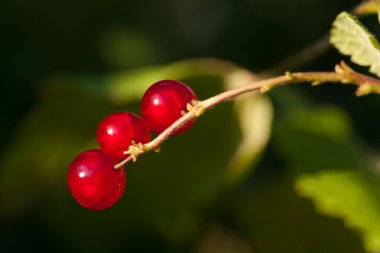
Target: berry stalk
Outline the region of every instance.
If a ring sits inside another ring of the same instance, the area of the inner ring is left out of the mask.
[[[337,83],[350,84],[358,86],[356,94],[360,96],[371,93],[380,93],[380,80],[354,71],[343,62],[339,65],[336,65],[335,72],[303,72],[293,73],[287,72],[283,75],[276,77],[258,81],[248,85],[223,92],[207,99],[202,101],[196,101],[193,105],[189,105],[189,111],[167,128],[153,140],[151,142],[144,144],[139,143],[130,145],[128,153],[130,156],[114,166],[115,169],[119,169],[132,160],[135,161],[139,155],[152,150],[159,150],[160,146],[164,142],[179,129],[187,123],[203,114],[204,112],[225,101],[227,101],[244,94],[252,92],[264,93],[267,92],[273,88],[294,83],[312,83],[312,85],[317,85],[323,83]]]

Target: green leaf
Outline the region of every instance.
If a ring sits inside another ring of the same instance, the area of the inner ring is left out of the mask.
[[[249,165],[258,159],[262,151],[264,150],[269,140],[271,132],[271,127],[273,116],[273,110],[271,102],[267,97],[262,95],[254,94],[235,100],[235,107],[238,118],[242,136],[240,144],[231,159],[227,168],[226,175],[226,179],[231,183],[240,182],[243,177],[249,174],[250,170],[254,167]]]
[[[368,170],[367,147],[357,138],[348,116],[343,110],[333,106],[313,106],[303,107],[296,105],[292,108],[287,108],[286,113],[274,123],[274,138],[275,148],[286,160],[288,173],[294,181],[295,189],[301,196],[311,199],[315,204],[317,211],[326,215],[342,219],[347,227],[355,229],[361,237],[366,250],[370,252],[380,252],[380,176],[375,169]]]
[[[179,61],[164,65],[153,66],[124,72],[117,74],[111,75],[105,79],[106,85],[107,86],[106,93],[110,100],[116,102],[121,103],[134,99],[138,100],[147,88],[153,83],[163,79],[174,79],[181,80],[197,76],[211,76],[221,78],[227,78],[230,74],[234,73],[245,72],[247,71],[236,65],[230,62],[214,58],[195,58]]]
[[[243,69],[229,62],[214,58],[194,58],[192,59],[184,60],[162,65],[151,66],[114,73],[105,76],[73,75],[67,74],[55,76],[50,82],[61,84],[68,85],[74,90],[80,90],[86,94],[96,96],[102,99],[107,98],[108,101],[114,104],[123,104],[139,100],[147,88],[152,84],[160,80],[169,79],[183,80],[197,76],[217,77],[221,79],[227,76],[231,73],[239,72]],[[208,84],[203,82],[207,89]]]
[[[319,212],[344,219],[346,225],[356,229],[361,232],[363,239],[365,248],[370,252],[380,252],[380,207],[379,203],[380,195],[380,179],[379,175],[350,170],[348,171],[325,171],[317,174],[300,176],[296,181],[296,189],[302,196],[312,198]]]
[[[373,35],[352,15],[346,12],[341,12],[337,17],[333,24],[331,32],[330,42],[338,49],[340,53],[351,56],[351,60],[355,63],[362,66],[370,66],[370,71],[380,77],[380,47],[379,43]]]
[[[291,173],[298,175],[304,173],[314,173],[323,170],[342,170],[356,168],[360,167],[362,163],[362,151],[359,144],[355,138],[347,116],[343,111],[336,107],[330,106],[325,106],[321,107],[313,107],[309,108],[303,107],[299,107],[291,110],[281,118],[276,121],[274,125],[274,139],[276,147],[288,162]]]
[[[261,182],[259,186],[253,186],[251,190],[246,190],[235,197],[234,202],[230,205],[235,211],[236,225],[243,234],[248,236],[254,248],[255,252],[278,253],[299,253],[312,252],[335,253],[339,252],[352,253],[364,253],[359,234],[352,230],[346,228],[342,221],[338,219],[319,214],[308,200],[303,198],[298,197],[293,187],[292,181],[287,177],[276,174],[275,178],[264,184]]]
[[[271,132],[271,128],[273,117],[273,109],[271,101],[264,95],[251,94],[239,98],[234,101],[235,111],[238,117],[240,130],[241,130],[241,140],[234,154],[229,161],[225,174],[225,179],[228,185],[235,184],[244,179],[244,177],[248,175],[254,167],[253,165],[258,161],[269,140]]]

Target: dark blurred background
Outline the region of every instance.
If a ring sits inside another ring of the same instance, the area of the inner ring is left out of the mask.
[[[150,83],[166,78],[178,78],[189,84],[202,100],[230,86],[224,77],[198,70],[195,62],[182,60],[203,57],[215,57],[235,63],[256,73],[268,69],[327,34],[336,15],[345,10],[350,10],[360,1],[302,0],[173,0],[144,1],[96,0],[91,1],[3,0],[0,4],[0,79],[1,83],[0,166],[0,252],[231,252],[246,253],[380,252],[380,139],[379,128],[380,98],[375,95],[357,98],[352,87],[339,84],[328,84],[312,88],[308,85],[296,85],[277,89],[264,97],[221,105],[201,117],[188,133],[167,140],[160,154],[147,154],[126,168],[128,185],[122,199],[112,208],[102,211],[91,211],[80,207],[70,195],[66,181],[66,172],[71,160],[81,151],[97,147],[95,136],[97,125],[108,113],[123,110],[139,113],[139,98]],[[331,48],[313,60],[289,70],[329,71],[342,59],[350,61]],[[361,19],[375,35],[380,28],[375,15]],[[351,64],[357,70],[367,70]]]

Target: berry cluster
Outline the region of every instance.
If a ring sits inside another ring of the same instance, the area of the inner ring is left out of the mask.
[[[86,151],[77,156],[72,162],[69,167],[68,174],[68,185],[72,194],[79,204],[86,208],[96,210],[105,209],[116,203],[123,193],[126,183],[126,176],[123,168],[115,169],[114,166],[123,159],[127,158],[130,145],[140,143],[144,144],[150,142],[150,131],[159,134],[171,125],[185,113],[187,112],[187,105],[193,101],[197,100],[195,93],[187,86],[180,82],[172,80],[163,80],[153,84],[144,94],[141,103],[141,110],[142,118],[134,114],[127,112],[119,112],[108,115],[99,125],[97,133],[97,138],[100,149],[95,149]],[[194,123],[193,119],[174,132],[173,135],[179,134],[187,130]]]

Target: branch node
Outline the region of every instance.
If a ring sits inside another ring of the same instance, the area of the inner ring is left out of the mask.
[[[335,72],[339,74],[343,74],[344,72],[344,71],[340,64],[336,64],[335,67]]]
[[[357,95],[355,96],[362,96],[370,94],[372,90],[371,85],[367,83],[360,85],[357,89],[355,94]]]
[[[373,83],[367,82],[365,83],[359,84],[359,87],[357,89],[355,94],[358,96],[362,96],[367,95],[372,93],[376,93],[379,94],[380,92],[380,87]]]
[[[202,104],[198,101],[192,100],[190,104],[189,102],[186,106],[188,112],[194,111],[194,115],[197,117],[201,116],[205,111],[206,110]]]
[[[195,109],[196,109],[195,114],[196,117],[200,117],[206,110],[206,109],[202,104],[198,103]]]
[[[264,85],[260,88],[259,92],[260,90],[260,93],[264,93],[269,91],[271,88],[269,85]]]
[[[186,108],[189,113],[191,110],[193,110],[194,106],[190,103],[187,103]],[[186,112],[185,113],[186,115]]]
[[[287,71],[285,72],[285,76],[286,76],[288,80],[295,80],[296,79],[294,75],[289,71]]]
[[[339,65],[338,63],[335,67],[335,71],[337,74],[341,74],[343,76],[340,83],[347,84],[355,83],[355,78],[356,72],[351,68],[343,61],[341,61]]]
[[[340,63],[340,66],[343,71],[343,72],[348,73],[355,73],[355,71],[351,68],[342,60]]]
[[[135,141],[132,141],[132,143],[129,147],[128,151],[125,151],[124,154],[129,154],[134,162],[135,162],[140,155],[145,152],[145,148],[143,144],[141,143],[137,143],[137,145]]]

